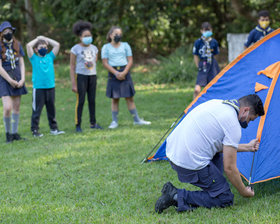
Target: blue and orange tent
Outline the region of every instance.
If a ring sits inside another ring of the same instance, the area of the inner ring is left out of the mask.
[[[253,184],[280,177],[280,85],[280,79],[278,79],[280,71],[280,29],[277,29],[247,49],[221,71],[203,90],[193,102],[185,109],[183,117],[179,122],[183,120],[190,111],[200,104],[211,99],[237,99],[245,95],[257,93],[264,103],[265,115],[250,123],[247,129],[242,129],[242,137],[240,143],[246,143],[257,137],[260,141],[260,148],[256,153],[250,152],[242,152],[238,153],[237,164],[239,170],[241,174],[248,182]],[[167,160],[165,152],[166,139],[152,157],[147,158],[148,161]]]

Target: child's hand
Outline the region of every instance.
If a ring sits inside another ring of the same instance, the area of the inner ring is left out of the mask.
[[[21,79],[18,83],[17,86],[17,88],[21,88],[24,84],[25,81]]]
[[[78,92],[77,89],[77,85],[76,84],[72,84],[72,92],[77,93]]]
[[[11,81],[8,81],[10,85],[14,88],[18,88],[18,82],[12,79],[9,80]]]

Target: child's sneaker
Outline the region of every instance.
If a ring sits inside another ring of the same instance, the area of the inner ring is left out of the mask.
[[[95,123],[96,124],[91,124],[90,127],[92,129],[103,129],[99,124]]]
[[[58,135],[66,133],[63,131],[61,131],[57,129],[54,129],[50,130],[50,133],[53,135]]]
[[[114,129],[118,127],[118,123],[116,121],[112,121],[108,128],[110,129]]]
[[[143,119],[139,119],[139,121],[135,122],[137,121],[134,121],[134,125],[149,125],[152,123],[150,121],[146,121]]]
[[[44,135],[41,133],[37,130],[33,130],[32,133],[34,137],[41,137]]]
[[[14,141],[22,140],[26,140],[26,139],[22,137],[17,133],[15,133],[11,134],[12,138],[11,136],[12,140],[13,141],[16,140]]]
[[[10,133],[6,133],[6,143],[11,143],[13,141],[12,136]]]
[[[82,131],[82,130],[80,126],[76,126],[76,131],[77,133],[81,133]]]

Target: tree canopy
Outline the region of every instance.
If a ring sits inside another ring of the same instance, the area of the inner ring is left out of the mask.
[[[222,46],[226,47],[226,33],[238,33],[249,32],[257,23],[257,11],[265,9],[270,11],[271,22],[272,28],[278,28],[280,23],[277,21],[280,8],[280,2],[272,0],[213,0],[209,1],[203,0],[158,0],[154,1],[148,0],[43,0],[12,0],[10,1],[1,1],[0,6],[0,21],[9,20],[17,29],[17,36],[21,41],[25,43],[35,36],[40,35],[49,36],[59,41],[63,49],[69,49],[77,41],[72,31],[72,25],[78,20],[86,20],[92,22],[94,28],[92,31],[95,44],[100,47],[106,42],[106,35],[109,29],[113,25],[118,25],[122,27],[124,34],[124,40],[129,42],[136,53],[153,55],[156,54],[167,54],[171,52],[176,48],[182,45],[191,43],[200,36],[200,26],[202,22],[209,21],[212,25],[215,38],[220,42]]]

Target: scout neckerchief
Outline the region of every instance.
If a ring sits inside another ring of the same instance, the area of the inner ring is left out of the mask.
[[[233,107],[235,110],[238,116],[239,113],[240,105],[238,101],[239,100],[234,99],[232,100],[225,100],[221,103],[227,104]]]
[[[7,49],[5,54],[6,54],[8,60],[10,60],[11,68],[14,70],[16,67],[14,52],[12,45],[13,45],[13,40],[7,41],[4,39],[3,40],[4,44],[5,43],[8,48],[9,49]]]
[[[266,29],[263,29],[258,26],[257,25],[255,29],[260,32],[262,32],[265,37],[268,33],[269,32],[272,30],[271,27],[267,27]]]
[[[201,38],[205,44],[206,46],[206,54],[205,54],[207,58],[207,63],[211,64],[212,60],[212,55],[210,45],[210,40],[211,42],[212,38],[207,38],[203,36]]]

